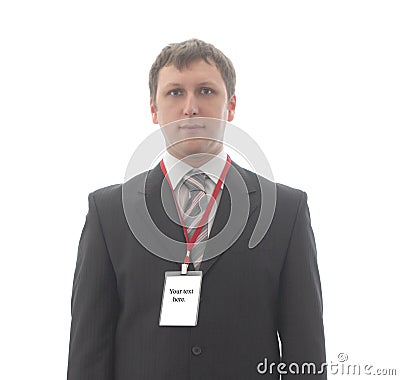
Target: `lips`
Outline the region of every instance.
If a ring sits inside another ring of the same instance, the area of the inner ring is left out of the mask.
[[[179,126],[180,129],[193,130],[199,129],[203,129],[206,127],[203,125],[183,125]]]

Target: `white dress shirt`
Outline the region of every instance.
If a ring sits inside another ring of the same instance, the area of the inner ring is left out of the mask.
[[[221,152],[203,165],[197,168],[194,168],[184,162],[173,156],[166,150],[163,157],[164,164],[168,174],[181,214],[183,214],[183,210],[189,197],[189,189],[183,184],[185,175],[189,172],[194,169],[198,170],[207,174],[205,185],[206,194],[209,200],[226,164],[227,156],[226,152],[222,150]],[[209,236],[222,192],[223,184],[208,218],[208,236]]]

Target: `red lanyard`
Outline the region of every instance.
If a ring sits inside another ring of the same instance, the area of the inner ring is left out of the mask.
[[[184,264],[188,265],[190,253],[202,229],[204,224],[208,217],[215,202],[228,171],[231,164],[231,159],[228,154],[227,157],[226,162],[220,177],[215,187],[211,198],[195,231],[190,239],[188,235],[187,228],[183,221],[179,206],[174,193],[174,190],[171,183],[163,160],[160,162],[160,166],[163,172],[165,177],[170,185],[176,206],[184,232],[186,243],[187,250],[187,254],[184,260]]]

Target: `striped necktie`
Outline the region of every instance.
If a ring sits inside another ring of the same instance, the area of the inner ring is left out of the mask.
[[[189,198],[184,208],[183,220],[187,229],[189,238],[191,238],[199,224],[200,221],[207,206],[207,199],[205,187],[206,174],[198,171],[192,171],[184,176],[184,183],[189,191]],[[205,221],[201,231],[196,240],[196,244],[194,245],[190,255],[191,261],[194,265],[195,269],[198,269],[202,260],[205,246],[199,247],[197,243],[200,243],[208,238],[208,221]]]

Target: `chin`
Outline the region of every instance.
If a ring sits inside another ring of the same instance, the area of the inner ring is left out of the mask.
[[[200,139],[198,140],[194,140],[182,142],[175,145],[172,149],[180,156],[185,157],[196,154],[215,154],[220,151],[220,144],[213,144],[211,147],[208,140],[205,141]]]

